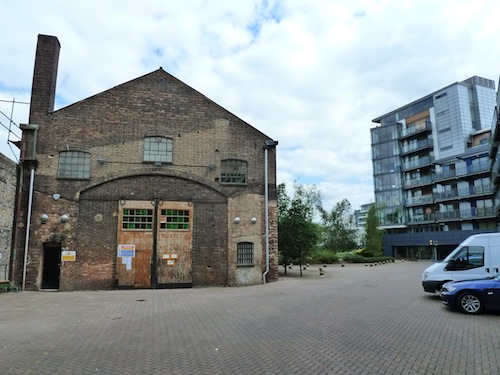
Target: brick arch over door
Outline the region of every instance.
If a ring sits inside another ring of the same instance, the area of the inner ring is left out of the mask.
[[[227,196],[218,184],[189,173],[173,171],[153,171],[155,170],[146,171],[142,169],[134,171],[129,171],[125,173],[121,173],[109,174],[102,178],[94,179],[92,183],[82,187],[80,190],[80,195],[88,190],[93,190],[102,185],[108,184],[118,180],[150,177],[171,178],[177,179],[180,184],[196,184],[204,186],[206,188],[218,193],[223,196]]]
[[[129,176],[108,181],[81,191],[79,198],[78,226],[75,232],[80,247],[79,258],[85,265],[75,279],[81,285],[75,285],[75,289],[111,288],[116,286],[116,258],[120,205],[120,201],[142,201],[147,204],[155,198],[163,202],[189,202],[193,208],[192,269],[192,286],[213,285],[223,285],[227,284],[228,234],[228,206],[227,197],[218,191],[198,182],[172,176],[146,174]]]

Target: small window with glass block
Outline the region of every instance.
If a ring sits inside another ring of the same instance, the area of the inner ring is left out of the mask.
[[[232,159],[227,159],[221,161],[221,183],[228,184],[247,184],[247,162],[242,160]]]
[[[253,266],[254,264],[254,248],[253,243],[247,242],[241,242],[237,244],[237,266]]]
[[[190,229],[190,210],[170,209],[161,209],[160,214],[160,229],[173,230],[182,230],[186,231]]]
[[[172,163],[172,140],[173,139],[159,136],[154,136],[152,137],[146,137],[144,140],[144,162],[161,163]]]
[[[153,209],[133,209],[127,208],[122,210],[122,229],[127,230],[144,230],[148,231],[152,230],[153,222]]]
[[[57,175],[58,178],[77,179],[90,179],[90,155],[88,152],[76,151],[63,151],[59,153],[59,159]]]

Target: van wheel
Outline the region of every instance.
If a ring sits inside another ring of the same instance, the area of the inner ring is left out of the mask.
[[[463,292],[458,296],[457,300],[457,304],[460,311],[467,314],[477,314],[481,313],[484,307],[482,300],[479,296],[472,292]]]

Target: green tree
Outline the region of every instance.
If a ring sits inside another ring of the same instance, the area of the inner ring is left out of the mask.
[[[337,252],[341,252],[350,251],[356,249],[357,243],[354,212],[353,214],[350,203],[346,198],[337,203],[331,211],[320,210],[323,227],[323,241],[322,246],[325,250]]]
[[[300,268],[300,273],[302,276],[302,265],[303,261],[316,247],[320,235],[317,224],[313,222],[314,212],[321,207],[321,195],[315,186],[309,187],[305,187],[296,183],[294,185],[294,193],[293,197],[289,197],[286,192],[286,187],[283,183],[278,186],[277,192],[278,196],[278,245],[281,258],[284,264],[288,264],[292,260],[298,260]]]
[[[384,232],[378,228],[379,222],[377,215],[377,208],[375,204],[372,204],[369,209],[367,214],[367,218],[365,228],[364,240],[365,244],[365,252],[373,254],[373,256],[383,256],[383,236]]]

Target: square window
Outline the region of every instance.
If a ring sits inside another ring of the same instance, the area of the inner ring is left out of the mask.
[[[230,159],[221,161],[221,183],[228,184],[247,184],[247,162],[242,160]]]
[[[86,152],[76,151],[63,151],[59,153],[59,160],[57,177],[61,178],[74,179],[86,179],[90,178],[90,154]]]
[[[172,163],[172,139],[164,137],[158,137],[146,137],[144,140],[144,162],[161,163]]]

